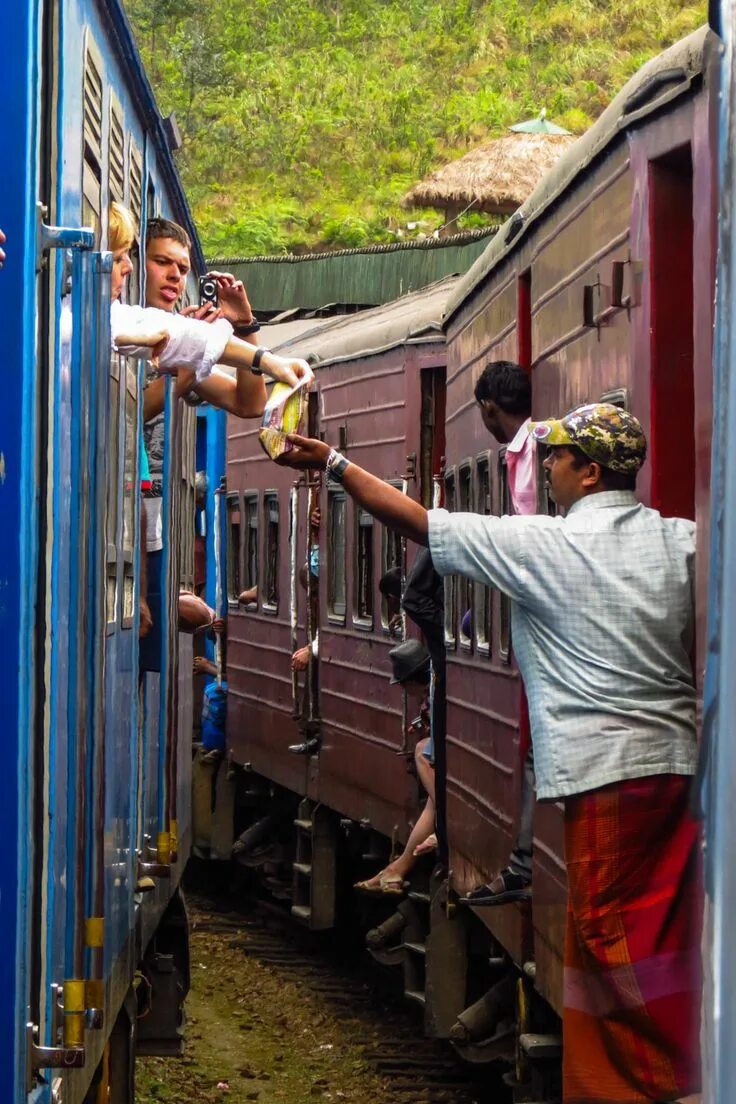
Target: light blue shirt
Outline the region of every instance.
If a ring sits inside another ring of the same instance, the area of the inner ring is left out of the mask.
[[[695,694],[690,656],[693,636],[694,522],[666,517],[638,503],[631,491],[600,492],[577,501],[564,518],[543,515],[495,517],[435,510],[429,511],[429,544],[434,564],[441,575],[462,574],[503,591],[511,597],[513,646],[528,696],[538,799],[555,799],[626,779],[666,773],[694,774],[696,762]]]

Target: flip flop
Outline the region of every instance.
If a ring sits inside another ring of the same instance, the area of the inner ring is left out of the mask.
[[[435,833],[431,833],[424,841],[417,845],[413,852],[414,857],[419,857],[425,854],[428,854],[437,849],[438,841]]]

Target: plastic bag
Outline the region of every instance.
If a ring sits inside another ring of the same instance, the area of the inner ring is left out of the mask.
[[[273,386],[266,405],[259,437],[261,445],[270,458],[274,460],[292,450],[293,446],[286,438],[287,433],[304,434],[307,410],[307,398],[306,383],[300,382],[295,389],[284,383],[278,382]]]

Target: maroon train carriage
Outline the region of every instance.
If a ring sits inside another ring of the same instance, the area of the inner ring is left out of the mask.
[[[711,406],[711,349],[715,227],[714,113],[716,39],[704,29],[652,60],[629,82],[590,131],[571,148],[461,281],[449,281],[370,312],[337,321],[290,343],[290,350],[319,360],[310,430],[427,505],[436,500],[442,456],[447,507],[501,513],[508,507],[503,453],[485,431],[475,408],[472,385],[488,359],[514,358],[533,372],[534,417],[545,417],[601,397],[627,406],[642,420],[650,439],[650,456],[638,486],[642,498],[666,514],[696,518],[701,548],[707,535]],[[292,831],[290,894],[295,915],[316,928],[333,924],[341,819],[370,828],[371,839],[404,840],[416,812],[417,786],[399,757],[407,752],[397,688],[389,688],[388,635],[377,585],[381,572],[404,556],[399,542],[345,498],[340,488],[314,488],[265,460],[253,431],[231,421],[228,448],[228,501],[231,545],[229,593],[257,584],[258,604],[247,610],[230,609],[228,746],[251,801],[262,795],[261,811],[274,810],[285,793],[302,800]],[[523,738],[519,721],[520,685],[513,663],[508,606],[499,594],[462,579],[446,582],[447,685],[447,776],[445,780],[450,879],[421,911],[422,892],[410,893],[416,907],[393,958],[404,966],[407,990],[425,1006],[425,1024],[434,1034],[449,1035],[456,1017],[494,979],[487,962],[517,981],[516,1031],[463,1052],[477,1060],[517,1054],[520,1092],[554,1093],[556,1012],[560,1012],[565,892],[561,810],[554,802],[536,806],[533,904],[470,911],[453,906],[454,896],[502,868],[513,845],[519,801]],[[292,680],[288,657],[307,638],[307,601],[295,574],[307,556],[309,503],[320,493],[319,660],[312,663],[311,696]],[[698,670],[702,669],[706,556],[698,563]],[[299,756],[287,749],[313,731],[322,734],[319,754]],[[473,609],[471,634],[464,637],[460,623],[466,609]],[[436,326],[443,310],[447,344]],[[551,509],[540,491],[540,510]]]
[[[377,581],[385,570],[404,561],[403,543],[360,510],[338,489],[320,494],[320,485],[270,463],[258,443],[258,430],[231,419],[228,428],[227,493],[229,544],[228,749],[232,760],[325,811],[333,810],[390,840],[405,839],[417,811],[417,783],[405,764],[413,756],[405,735],[406,709],[400,689],[390,687],[389,649],[399,641],[391,637]],[[446,344],[439,324],[446,303],[458,280],[452,276],[383,307],[335,320],[278,347],[309,358],[315,365],[317,380],[310,407],[310,431],[359,458],[389,481],[430,505],[440,476],[444,408],[434,400],[443,396]],[[295,874],[293,910],[314,927],[330,926],[333,918],[334,886],[313,891],[308,870]],[[318,601],[314,576],[307,596],[297,576],[307,557],[309,514],[321,499],[320,553],[322,582]],[[314,636],[308,625],[310,605],[314,629],[319,618],[319,662],[313,659],[308,676],[292,677],[291,654]],[[298,755],[288,750],[318,732],[322,740],[319,755]],[[258,601],[238,608],[238,592],[256,585]]]

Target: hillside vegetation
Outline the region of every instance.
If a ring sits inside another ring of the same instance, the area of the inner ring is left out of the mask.
[[[430,211],[405,212],[398,204],[402,194],[426,173],[545,107],[550,118],[579,134],[594,120],[617,90],[646,59],[695,29],[705,19],[705,4],[671,0],[337,0],[125,0],[162,112],[174,111],[185,140],[177,159],[208,255],[271,253],[314,246],[344,247],[389,240],[411,220],[425,220],[424,232],[442,224],[441,214]],[[460,225],[478,225],[484,217],[470,213]]]

